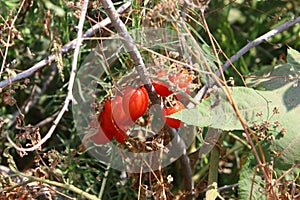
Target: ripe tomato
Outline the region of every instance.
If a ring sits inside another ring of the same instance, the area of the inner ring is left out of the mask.
[[[157,94],[163,97],[166,97],[172,94],[174,92],[169,89],[171,87],[168,84],[162,81],[158,80],[153,80],[152,83],[153,87],[154,87]],[[158,77],[166,77],[167,72],[165,70],[161,70],[155,75]]]
[[[92,139],[94,143],[99,145],[100,144],[105,144],[109,142],[113,139],[113,136],[111,135],[106,135],[103,131],[103,130],[100,126],[100,124],[96,121],[91,121],[90,123],[90,127],[94,129],[94,130],[98,132],[96,134],[92,136]]]
[[[133,124],[134,122],[129,116],[129,114],[124,111],[123,104],[123,98],[120,96],[116,96],[115,99],[112,100],[112,113],[113,119],[116,125],[119,126],[129,126]]]
[[[92,139],[94,143],[99,145],[100,144],[105,144],[111,141],[113,138],[114,137],[110,136],[109,137],[104,133],[102,128],[100,126],[98,131],[94,136],[93,134]]]
[[[125,133],[127,132],[122,131],[128,128],[127,127],[123,127],[122,129],[121,127],[121,130],[117,132],[116,136],[115,134],[115,139],[120,143],[122,143],[130,137]]]
[[[152,83],[153,87],[154,87],[157,94],[163,97],[166,97],[172,94],[173,93],[170,89],[169,91],[169,85],[161,81],[157,80],[153,80]]]
[[[103,131],[108,138],[115,137],[120,142],[124,142],[124,140],[128,138],[128,135],[123,131],[127,129],[127,127],[122,125],[123,126],[118,126],[114,121],[112,113],[112,102],[111,100],[107,100],[103,109],[100,114],[101,125],[100,126]],[[124,139],[121,139],[122,138]]]
[[[189,73],[188,70],[184,69],[181,69],[179,73],[174,76],[175,75],[169,75],[169,80],[175,84],[180,88],[185,88],[189,87],[189,86],[192,82],[193,81],[192,78]]]
[[[185,94],[190,94],[191,92],[189,88],[189,87],[193,80],[188,71],[189,70],[184,69],[180,69],[182,70],[177,74],[175,76],[173,75],[169,75],[169,80],[172,82],[184,91],[187,93]],[[175,95],[176,99],[180,100],[185,98],[185,96],[180,94],[176,94],[178,95]]]
[[[175,101],[172,107],[166,107],[166,105],[163,109],[163,119],[165,119],[167,125],[168,125],[173,128],[178,128],[182,126],[182,122],[180,120],[166,117],[168,115],[174,114],[175,113],[183,109],[184,109],[184,105],[180,102],[176,100]]]
[[[123,106],[125,113],[129,113],[129,115],[132,121],[135,121],[145,113],[148,107],[149,99],[148,93],[147,92],[144,86],[138,88],[134,88],[129,86],[127,86],[124,91],[123,102]]]
[[[192,82],[192,78],[189,73],[188,70],[184,69],[181,69],[180,72],[174,75],[170,75],[169,74],[168,79],[178,87],[185,90],[185,91],[190,92],[188,88]],[[153,80],[152,83],[156,91],[156,93],[160,95],[161,96],[166,97],[174,93],[169,89],[170,87],[167,83],[157,80]],[[166,76],[166,71],[160,70],[157,74],[158,77],[161,77]],[[183,97],[182,95],[177,95],[176,97],[178,96],[178,99],[182,99]]]

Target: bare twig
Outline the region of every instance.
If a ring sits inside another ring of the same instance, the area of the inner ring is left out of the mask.
[[[83,4],[83,5],[79,22],[78,26],[78,30],[77,41],[75,49],[73,56],[73,60],[72,65],[69,82],[68,89],[68,93],[66,99],[65,99],[63,107],[58,115],[54,121],[54,123],[49,130],[45,137],[40,140],[37,144],[29,148],[21,148],[16,145],[11,139],[9,136],[8,131],[6,135],[9,141],[17,150],[22,151],[33,151],[40,147],[43,144],[51,137],[59,122],[63,115],[68,109],[69,103],[72,101],[74,101],[72,92],[76,74],[77,66],[77,62],[80,48],[82,40],[83,40],[82,35],[82,31],[84,23],[86,13],[88,4],[88,0],[85,0]]]
[[[8,127],[12,127],[11,126],[15,121],[17,116],[18,116],[21,114],[25,114],[37,103],[40,98],[44,93],[54,78],[54,77],[56,73],[56,65],[55,67],[54,63],[50,69],[50,73],[46,76],[45,80],[47,80],[43,82],[40,90],[38,90],[36,85],[33,86],[31,94],[19,110],[14,113],[13,114],[11,118],[9,118],[5,119],[5,121],[8,125]],[[37,124],[36,127],[39,127],[40,122],[38,126]],[[53,116],[52,115],[52,119],[51,122],[53,120]],[[43,121],[41,124],[45,124]]]
[[[54,61],[55,61],[56,55],[57,54],[51,54],[51,55],[45,58],[34,65],[28,69],[18,74],[14,77],[4,80],[0,82],[0,88],[3,88],[13,83],[19,81],[32,75],[38,70]],[[89,37],[93,35],[100,29],[110,24],[111,22],[109,18],[107,18],[102,21],[94,25],[92,28],[88,29],[82,37],[84,39]],[[75,48],[73,47],[77,44],[77,39],[75,39],[62,47],[59,52],[60,54],[64,54]],[[131,2],[127,2],[117,9],[117,12],[120,13],[124,12],[131,4]]]
[[[225,191],[236,190],[238,186],[238,183],[234,183],[236,184],[221,186],[223,187],[219,187],[218,186],[217,191],[221,193],[221,192]],[[209,188],[205,189],[204,190],[200,192],[200,194],[203,193],[207,192],[209,189]]]

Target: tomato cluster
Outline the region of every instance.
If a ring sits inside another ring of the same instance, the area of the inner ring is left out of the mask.
[[[114,98],[105,101],[103,108],[99,114],[97,122],[91,122],[89,126],[97,128],[97,133],[91,137],[95,144],[105,144],[109,142],[114,138],[119,142],[122,143],[130,137],[126,134],[126,130],[139,118],[145,113],[148,107],[149,97],[144,85],[138,88],[128,86],[123,89],[123,95],[118,95]],[[182,95],[173,95],[176,99],[167,105],[164,106],[162,112],[162,116],[167,125],[173,128],[178,128],[182,126],[182,121],[167,117],[185,108],[184,106],[179,100],[183,98]],[[161,78],[167,77],[170,82],[177,87],[185,91],[189,94],[189,87],[192,82],[192,79],[189,73],[186,69],[182,69],[174,75],[167,75],[166,71],[162,70],[157,73],[157,76]],[[160,80],[153,79],[152,84],[159,96],[166,97],[174,94],[169,84]]]
[[[129,86],[127,86],[124,91],[124,95],[117,95],[114,99],[110,100],[106,100],[103,108],[100,113],[98,120],[96,124],[92,122],[90,125],[99,128],[97,134],[93,135],[92,140],[97,144],[105,144],[109,142],[114,138],[119,142],[122,143],[129,137],[125,131],[140,117],[146,112],[148,106],[149,98],[148,94],[145,87],[134,88]]]
[[[187,70],[183,68],[177,74],[173,75],[168,75],[168,80],[174,84],[177,87],[183,90],[188,94],[190,94],[189,86],[190,86],[193,80],[192,78]],[[170,88],[171,88],[168,84],[162,81],[158,80],[154,80],[153,79],[152,84],[156,91],[156,93],[163,97],[167,97],[174,93],[173,92]],[[166,76],[166,71],[162,70],[161,70],[156,74],[159,78],[160,77]],[[176,95],[174,96],[178,99],[182,99],[184,97],[181,95]]]
[[[179,72],[174,75],[167,75],[166,71],[162,70],[159,71],[156,75],[161,78],[166,77],[168,77],[168,80],[178,88],[182,89],[183,90],[188,94],[190,94],[189,86],[191,85],[193,80],[189,73],[186,69],[182,68]],[[172,102],[170,106],[164,106],[163,111],[163,119],[165,120],[166,124],[173,128],[178,128],[183,125],[181,121],[176,119],[168,118],[165,116],[173,114],[183,109],[184,109],[184,105],[178,100],[180,100],[184,98],[184,96],[179,94],[175,94],[174,96],[176,100]],[[174,93],[172,90],[170,85],[160,80],[153,80],[152,83],[153,87],[154,87],[157,94],[163,97],[168,97]]]

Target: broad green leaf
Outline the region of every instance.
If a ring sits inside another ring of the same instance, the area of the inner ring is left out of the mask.
[[[241,124],[237,117],[236,113],[231,105],[228,100],[222,89],[218,88],[208,99],[204,99],[201,104],[191,109],[186,109],[182,111],[172,115],[172,117],[179,119],[189,125],[193,125],[203,127],[210,127],[218,129],[227,130],[242,130]],[[271,113],[273,108],[270,107],[269,99],[264,96],[261,92],[250,88],[240,87],[231,88],[231,94],[236,102],[238,106],[239,110],[241,114],[247,122],[251,125],[255,122],[260,122],[263,118],[257,114],[259,113],[264,113],[264,117],[267,118]]]
[[[299,67],[300,63],[299,64],[300,58],[300,53],[296,50],[292,48],[288,48],[287,53],[287,62],[292,65],[297,65],[295,66]]]
[[[292,78],[287,80],[283,80],[283,77],[288,76],[297,77],[297,73],[299,74],[299,69],[300,53],[292,49],[289,49],[287,58],[288,62],[287,64],[276,66],[269,77],[264,79],[252,79],[251,81],[256,82],[256,86],[262,87],[266,90],[270,90],[262,93],[268,94],[270,99],[272,99],[273,103],[277,104],[280,112],[277,116],[278,121],[282,124],[280,125],[287,128],[286,134],[277,133],[275,136],[276,140],[268,142],[268,141],[263,142],[264,150],[264,154],[268,162],[272,159],[274,160],[274,165],[273,167],[274,171],[273,176],[278,177],[284,173],[289,169],[293,169],[291,172],[285,175],[285,180],[294,180],[300,173],[300,168],[293,168],[294,164],[300,160],[300,125],[299,121],[300,105],[300,88],[296,80]],[[251,153],[242,169],[239,184],[239,197],[242,199],[250,199],[250,190],[251,188],[248,183],[252,182],[252,178],[254,174],[254,169],[257,164],[252,153]],[[255,181],[254,188],[252,192],[253,199],[261,199],[260,194],[255,191],[259,190],[264,191],[264,183],[260,180],[262,175],[258,173],[255,177]]]
[[[288,52],[287,59],[288,63],[285,63],[274,66],[269,66],[264,69],[259,71],[253,74],[258,77],[246,79],[248,86],[253,87],[257,87],[262,88],[265,90],[274,90],[278,89],[283,86],[290,83],[294,83],[294,85],[298,85],[298,79],[300,68],[300,53],[295,50],[289,47]]]
[[[254,177],[254,170],[256,170],[257,169],[255,165],[251,165],[251,161],[252,159],[253,161],[254,157],[252,154],[251,156],[249,156],[240,173],[240,178],[238,184],[239,184],[238,191],[239,195],[239,199],[247,200],[251,198],[250,197],[251,195],[253,200],[263,200],[267,199],[263,192],[264,190],[264,180],[262,179],[262,175],[258,172]],[[253,182],[253,186],[252,188],[252,184]]]

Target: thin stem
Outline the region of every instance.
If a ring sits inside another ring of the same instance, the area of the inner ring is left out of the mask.
[[[102,197],[104,193],[105,188],[107,181],[108,175],[110,168],[110,164],[108,165],[107,166],[106,170],[104,174],[104,179],[102,181],[101,188],[99,194],[99,199],[102,199]]]
[[[14,172],[17,174],[23,177],[24,177],[28,178],[30,182],[36,181],[44,183],[58,187],[69,190],[76,193],[89,200],[100,200],[95,196],[90,194],[72,185],[70,185],[63,183],[58,182],[36,177],[27,175],[23,173],[19,172]]]

